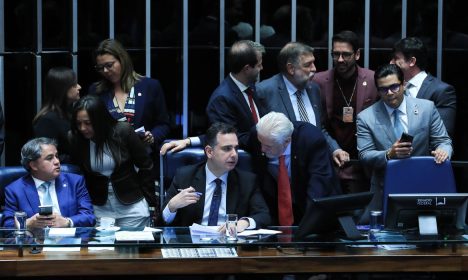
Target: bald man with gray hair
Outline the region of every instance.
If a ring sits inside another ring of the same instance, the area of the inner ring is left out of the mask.
[[[283,113],[271,112],[261,118],[256,126],[256,136],[261,144],[261,151],[265,155],[260,159],[259,166],[263,167],[260,174],[263,184],[263,191],[264,197],[269,207],[274,224],[285,225],[298,225],[304,214],[307,203],[314,198],[325,197],[342,193],[333,168],[331,156],[325,137],[318,127],[306,122],[291,122]],[[287,171],[289,182],[293,218],[285,221],[281,220],[282,206],[278,195],[279,189],[278,179],[280,172],[280,161],[284,161]]]

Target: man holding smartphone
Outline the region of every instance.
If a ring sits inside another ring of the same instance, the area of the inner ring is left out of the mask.
[[[377,196],[382,195],[383,182],[387,161],[391,159],[400,159],[412,156],[434,156],[435,163],[441,163],[450,158],[452,151],[452,142],[437,109],[432,101],[405,96],[404,91],[404,78],[402,70],[395,64],[387,64],[376,70],[374,77],[377,89],[381,96],[381,100],[359,114],[357,118],[357,146],[360,159],[372,174],[371,189],[376,195],[370,205],[371,209],[382,209],[382,199]]]
[[[4,227],[15,227],[14,214],[18,211],[23,211],[27,214],[26,227],[31,228],[58,227],[85,227],[94,226],[95,222],[95,217],[93,213],[93,209],[83,176],[67,173],[61,173],[55,140],[43,137],[33,139],[29,141],[22,147],[21,154],[21,162],[23,167],[30,173],[13,182],[5,188],[5,194]]]

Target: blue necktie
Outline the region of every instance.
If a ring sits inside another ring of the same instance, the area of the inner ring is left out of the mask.
[[[216,187],[212,197],[209,216],[208,221],[208,226],[216,226],[218,223],[218,217],[220,202],[221,204],[222,190],[221,188],[222,180],[218,178],[213,181],[216,183]]]
[[[50,188],[51,183],[49,182],[43,182],[45,183],[41,184],[41,188],[42,186],[44,190],[43,202],[42,205],[53,205],[53,204],[49,188]]]
[[[402,134],[404,131],[404,129],[400,119],[399,114],[400,113],[398,109],[394,109],[393,113],[394,121],[394,131],[397,138],[399,139]]]

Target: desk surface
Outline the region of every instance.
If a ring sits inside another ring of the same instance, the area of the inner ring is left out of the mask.
[[[276,247],[273,241],[269,244],[228,244],[237,248],[238,257],[232,258],[216,258],[167,259],[162,257],[161,248],[169,245],[160,243],[148,244],[116,244],[112,251],[91,251],[83,244],[79,252],[42,252],[34,255],[30,251],[30,244],[24,248],[22,257],[18,257],[18,247],[6,246],[0,252],[0,276],[22,277],[29,276],[80,276],[103,275],[148,275],[171,274],[223,274],[292,273],[345,272],[423,272],[468,271],[468,247],[464,244],[459,242],[437,243],[430,245],[421,243],[416,249],[394,250],[390,251],[375,247],[358,248],[348,246],[344,243],[325,243],[321,248],[309,246],[305,251],[303,246],[295,246],[299,243],[290,242],[289,246]],[[205,244],[192,244],[191,247],[210,246]]]

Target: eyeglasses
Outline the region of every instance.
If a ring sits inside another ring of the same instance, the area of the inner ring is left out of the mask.
[[[332,58],[336,60],[339,59],[340,56],[344,59],[346,60],[351,58],[354,54],[354,52],[331,52],[331,54]]]
[[[392,93],[397,93],[400,89],[401,84],[400,83],[396,83],[386,87],[377,87],[378,92],[383,95],[389,94],[388,93],[389,89]]]
[[[111,61],[113,62],[109,62],[99,65],[95,65],[94,67],[97,72],[103,72],[105,67],[105,69],[109,70],[108,71],[112,69],[113,66],[116,61]]]

